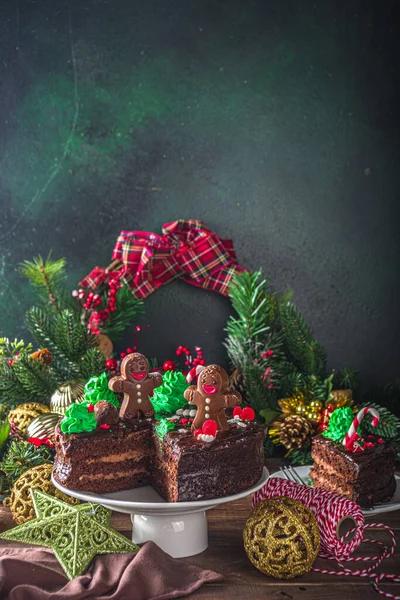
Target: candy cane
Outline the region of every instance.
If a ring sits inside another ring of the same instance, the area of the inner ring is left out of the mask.
[[[187,383],[191,383],[195,377],[197,377],[200,373],[205,367],[202,365],[196,365],[198,366],[191,368],[186,378]]]
[[[352,436],[356,433],[359,426],[361,422],[367,413],[370,413],[373,417],[372,423],[373,427],[377,426],[380,419],[379,414],[377,410],[371,407],[363,407],[358,413],[354,419],[350,427],[343,440],[342,444],[345,446]]]

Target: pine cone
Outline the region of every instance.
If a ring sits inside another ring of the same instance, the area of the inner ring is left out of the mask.
[[[238,369],[234,369],[229,378],[228,390],[232,392],[237,391],[241,394],[244,400],[246,396],[246,392],[243,374],[238,371]]]
[[[279,440],[282,445],[289,450],[296,448],[301,448],[305,443],[311,434],[311,424],[305,417],[294,415],[292,415],[285,418],[281,425],[281,430]]]

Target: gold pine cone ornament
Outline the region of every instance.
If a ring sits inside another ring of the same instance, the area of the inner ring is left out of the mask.
[[[277,497],[265,500],[259,503],[246,522],[243,534],[245,550],[249,559],[255,567],[264,573],[279,579],[289,579],[306,574],[311,568],[318,554],[320,543],[320,535],[318,525],[311,510],[295,500],[287,497]]]

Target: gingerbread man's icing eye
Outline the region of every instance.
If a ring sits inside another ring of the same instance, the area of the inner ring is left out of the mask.
[[[139,368],[143,371],[145,370],[145,367],[143,365]]]

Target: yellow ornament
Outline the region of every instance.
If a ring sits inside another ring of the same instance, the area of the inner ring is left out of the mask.
[[[304,416],[307,410],[306,406],[304,405],[299,405],[296,409],[296,414],[302,416]]]
[[[320,535],[318,525],[311,510],[294,499],[283,497],[278,497],[265,500],[259,503],[247,521],[244,530],[244,546],[248,557],[255,567],[266,574],[279,579],[288,579],[308,573],[317,556],[320,543]]]
[[[30,490],[32,487],[62,500],[70,504],[76,504],[80,501],[65,495],[55,488],[50,479],[53,468],[53,464],[44,464],[31,468],[20,476],[12,487],[11,496],[3,501],[4,506],[9,507],[12,513],[14,521],[18,524],[22,524],[36,517]]]
[[[278,404],[281,410],[284,415],[289,415],[297,413],[301,414],[299,410],[300,408],[304,408],[305,400],[304,394],[301,392],[297,392],[288,398],[279,399]]]
[[[320,414],[318,412],[314,412],[314,410],[308,410],[305,415],[305,416],[310,422],[315,423],[319,422],[320,418]]]
[[[60,419],[61,415],[57,413],[50,412],[45,414],[40,415],[31,421],[27,428],[26,433],[27,438],[37,438],[41,439],[48,438],[54,441],[55,427],[57,423]]]
[[[334,404],[336,408],[339,408],[347,406],[353,406],[352,389],[341,389],[339,390],[332,390],[331,394],[331,398],[330,402]]]
[[[314,410],[312,411],[314,412],[320,412],[323,408],[323,403],[318,400],[313,400],[307,405]]]
[[[8,413],[8,420],[10,423],[13,422],[17,428],[24,432],[33,419],[42,414],[50,413],[49,407],[45,405],[40,403],[31,402],[20,405]]]
[[[53,394],[50,401],[50,407],[51,411],[59,414],[64,415],[68,407],[75,402],[82,402],[84,398],[84,381],[80,380],[70,380],[61,385]]]

